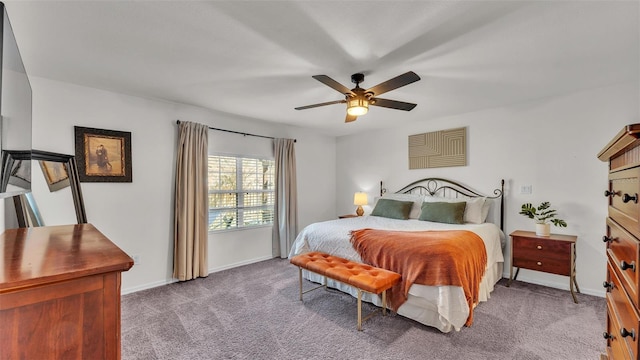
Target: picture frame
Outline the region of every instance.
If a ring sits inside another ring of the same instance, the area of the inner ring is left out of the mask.
[[[74,126],[75,138],[75,151],[80,182],[132,182],[131,134],[130,132],[100,129]]]
[[[68,172],[65,163],[61,162],[50,161],[40,160],[39,163],[44,175],[45,180],[48,186],[50,192],[54,192],[64,188],[70,186],[70,182]]]

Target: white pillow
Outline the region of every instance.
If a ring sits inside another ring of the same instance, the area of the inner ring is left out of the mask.
[[[433,196],[426,196],[424,199],[425,202],[467,202],[465,209],[464,216],[464,222],[467,223],[479,224],[484,223],[489,210],[489,207],[486,208],[486,212],[484,212],[484,205],[486,201],[486,197],[466,198],[449,198]]]
[[[413,203],[409,215],[409,219],[419,219],[421,211],[421,206],[425,195],[419,194],[409,194],[389,193],[385,193],[382,197],[386,199],[396,200],[401,201],[413,201]]]
[[[484,223],[484,218],[482,214],[483,207],[486,199],[483,197],[477,197],[475,198],[471,198],[467,200],[467,204],[465,210],[464,217],[464,221],[468,223],[479,224]]]
[[[490,210],[492,201],[485,198],[485,201],[482,207],[482,223],[486,222],[488,214]]]

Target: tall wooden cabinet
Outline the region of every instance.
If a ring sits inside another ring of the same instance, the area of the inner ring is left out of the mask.
[[[130,269],[134,263],[132,259],[90,224],[14,229],[8,230],[0,236],[0,328],[0,359],[120,359],[120,306],[121,272]]]
[[[599,152],[598,159],[609,163],[609,186],[603,193],[608,202],[608,217],[606,221],[606,234],[603,238],[607,248],[607,279],[603,285],[606,289],[607,315],[607,328],[603,335],[607,342],[607,354],[610,359],[639,359],[640,301],[639,289],[640,279],[638,265],[640,261],[640,206],[639,198],[640,190],[640,124],[633,124],[625,127]]]

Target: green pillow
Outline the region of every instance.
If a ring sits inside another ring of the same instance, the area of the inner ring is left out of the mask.
[[[414,201],[403,201],[380,198],[377,202],[371,214],[372,216],[376,216],[389,218],[396,219],[401,219],[405,220],[409,218],[409,214]]]
[[[458,224],[464,224],[464,213],[466,205],[466,202],[424,202],[421,207],[421,213],[419,220],[443,223]]]

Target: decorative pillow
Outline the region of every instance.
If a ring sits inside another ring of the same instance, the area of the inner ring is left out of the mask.
[[[464,202],[424,202],[421,207],[422,211],[419,220],[453,224],[464,224],[464,218],[465,208],[467,203],[463,201]]]
[[[488,215],[491,208],[492,202],[494,202],[493,199],[485,199],[485,201],[482,207],[482,223],[486,222],[487,220]]]
[[[389,193],[385,193],[381,198],[402,201],[412,201],[413,203],[409,215],[409,219],[418,219],[420,215],[421,210],[421,206],[425,195],[419,194],[405,194]]]
[[[428,196],[424,198],[424,202],[459,202],[466,201],[466,206],[464,216],[464,222],[469,223],[479,224],[484,223],[489,210],[488,207],[484,213],[483,208],[486,201],[486,197],[464,198],[449,198],[433,196]]]
[[[405,220],[409,218],[409,214],[413,203],[412,201],[401,201],[381,198],[377,202],[373,210],[370,215],[395,219],[400,219]]]
[[[479,224],[483,223],[486,216],[483,218],[482,214],[482,210],[486,199],[483,197],[473,198],[467,199],[466,204],[464,215],[464,221],[468,223]]]

